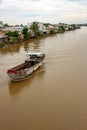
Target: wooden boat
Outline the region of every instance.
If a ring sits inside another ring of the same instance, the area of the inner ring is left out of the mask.
[[[28,53],[27,57],[28,55],[28,57],[25,61],[25,62],[17,66],[12,68],[7,71],[8,76],[10,77],[12,81],[20,81],[26,79],[35,71],[40,67],[41,67],[45,56],[45,54],[41,53]]]

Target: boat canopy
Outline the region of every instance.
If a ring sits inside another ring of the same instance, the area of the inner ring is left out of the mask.
[[[44,53],[36,52],[30,52],[26,54],[28,55],[26,56],[37,56],[46,55]]]

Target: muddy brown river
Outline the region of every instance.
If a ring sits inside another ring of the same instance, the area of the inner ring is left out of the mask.
[[[48,37],[35,40],[28,41],[14,45],[14,46],[0,51],[0,130],[87,130],[87,27],[83,27],[74,31],[71,31],[60,34],[56,34]],[[26,80],[19,82],[12,82],[8,76],[6,72],[8,69],[23,62],[26,58],[26,55],[28,51],[46,52],[46,56],[43,65],[39,70],[34,73]]]

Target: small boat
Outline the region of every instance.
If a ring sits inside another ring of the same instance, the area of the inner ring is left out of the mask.
[[[10,77],[12,81],[19,81],[27,79],[31,74],[42,66],[44,58],[45,58],[45,54],[43,53],[35,53],[37,52],[33,53],[32,52],[27,54],[28,57],[25,61],[25,62],[17,66],[12,68],[7,71],[8,76]]]

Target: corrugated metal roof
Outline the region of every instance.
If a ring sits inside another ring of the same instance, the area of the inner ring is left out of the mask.
[[[0,38],[4,38],[9,37],[4,34],[0,34]]]
[[[5,33],[1,31],[0,30],[0,35]]]

